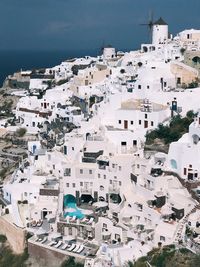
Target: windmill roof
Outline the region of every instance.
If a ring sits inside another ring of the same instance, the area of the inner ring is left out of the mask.
[[[154,25],[169,25],[160,17],[155,23],[154,21]]]

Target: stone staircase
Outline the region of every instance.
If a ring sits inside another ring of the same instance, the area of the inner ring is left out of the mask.
[[[126,230],[122,230],[122,241],[123,243],[127,243],[128,238],[127,237],[127,231]]]
[[[178,227],[175,237],[174,241],[175,241],[177,244],[180,239],[181,241],[183,237],[185,232],[186,224],[188,220],[188,217],[198,209],[200,209],[200,204],[197,204],[191,211],[187,213],[181,221]]]

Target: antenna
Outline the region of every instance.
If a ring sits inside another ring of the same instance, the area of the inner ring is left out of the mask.
[[[154,24],[153,19],[153,12],[151,9],[149,12],[149,18],[147,23],[143,23],[139,25],[143,26],[147,26],[148,27],[149,35],[149,39],[151,43],[152,35],[152,29]]]

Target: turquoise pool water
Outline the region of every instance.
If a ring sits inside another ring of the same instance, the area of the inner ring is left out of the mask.
[[[76,203],[72,202],[69,202],[65,208],[71,208],[75,210],[71,212],[66,212],[64,213],[64,217],[69,216],[71,217],[76,216],[76,218],[81,219],[83,219],[85,217],[83,213],[77,208]]]

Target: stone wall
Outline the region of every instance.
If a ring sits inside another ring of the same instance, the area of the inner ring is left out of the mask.
[[[0,234],[2,234],[6,236],[9,243],[14,253],[19,254],[23,253],[24,251],[26,242],[25,241],[25,237],[26,231],[8,222],[4,217],[0,217]]]
[[[56,267],[60,266],[63,261],[67,259],[67,256],[56,251],[53,251],[43,247],[37,245],[30,242],[28,242],[28,252],[30,256],[31,257],[35,259],[41,266],[46,267],[46,266],[51,267]]]

